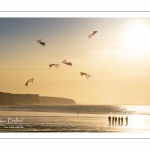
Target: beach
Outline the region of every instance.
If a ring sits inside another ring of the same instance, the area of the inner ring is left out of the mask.
[[[12,107],[13,106],[9,107],[0,110],[0,123],[1,125],[0,132],[84,132],[88,132],[107,133],[111,132],[111,133],[115,132],[116,133],[145,133],[150,132],[150,115],[145,114],[128,113],[130,112],[123,114],[124,113],[117,114],[120,112],[98,113],[84,113],[72,112],[60,111],[52,110],[53,107],[60,109],[60,107],[64,109],[64,111],[67,107],[69,109],[74,107],[78,108],[78,107],[86,109],[87,111],[92,108],[89,106],[50,106],[50,111],[47,110],[42,112],[43,111],[34,111],[38,109],[39,108],[34,107],[31,112],[31,110],[25,110],[22,111],[18,109],[16,109],[16,106]],[[123,124],[118,126],[118,122],[109,124],[108,117],[110,116],[121,117],[125,118],[123,119]],[[128,124],[126,124],[125,117],[128,116],[129,119]],[[102,108],[105,106],[99,106]],[[10,109],[12,110],[8,110],[8,108]],[[44,108],[39,107],[42,109]],[[140,106],[143,107],[145,106]],[[12,109],[14,108],[15,110]],[[31,105],[30,108],[31,109]]]

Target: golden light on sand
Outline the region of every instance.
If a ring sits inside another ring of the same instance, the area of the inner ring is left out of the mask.
[[[150,30],[146,24],[142,23],[135,23],[137,24],[132,24],[129,28],[125,36],[127,43],[126,42],[127,46],[127,47],[131,48],[131,49],[136,51],[136,53],[142,54],[146,54],[148,50],[149,41],[150,37]]]
[[[148,117],[149,116],[141,115],[134,115],[129,118],[133,121],[129,122],[131,123],[129,124],[137,129],[143,128],[143,127],[147,128],[149,124],[147,123]]]

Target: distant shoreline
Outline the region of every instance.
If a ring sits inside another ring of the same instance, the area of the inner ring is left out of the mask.
[[[55,97],[41,96],[40,96],[37,94],[18,94],[6,93],[0,92],[0,106],[9,105],[65,105],[63,104],[68,105],[68,104],[70,105],[74,105],[77,103],[73,100],[68,98]]]

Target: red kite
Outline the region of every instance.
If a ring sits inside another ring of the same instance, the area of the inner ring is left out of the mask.
[[[57,64],[50,64],[49,67],[52,68],[50,67],[55,66],[57,68],[61,65]]]
[[[80,72],[81,76],[85,75],[87,78],[88,80],[91,76],[89,74],[82,72]]]
[[[38,43],[44,46],[45,46],[46,42],[41,42],[41,39],[37,40]]]
[[[97,33],[99,31],[93,31],[93,34],[88,35],[89,40],[93,35]]]
[[[72,66],[72,63],[70,62],[66,62],[66,60],[62,61],[63,64],[64,62],[64,64]]]
[[[33,82],[33,79],[35,78],[33,78],[29,79],[26,83],[25,86],[28,86],[28,82]]]

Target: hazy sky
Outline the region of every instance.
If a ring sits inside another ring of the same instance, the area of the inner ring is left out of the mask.
[[[49,96],[70,98],[75,100],[79,104],[150,104],[150,23],[150,19],[146,18],[137,19],[131,18],[0,18],[0,91],[12,93],[25,93],[38,94],[41,96]],[[80,72],[86,72],[92,76],[87,80],[85,76],[81,77]],[[61,64],[58,69],[54,67],[49,68],[49,64],[53,63]],[[34,78],[34,83],[29,83],[28,87],[25,86],[26,81],[31,78]],[[62,63],[65,58],[67,62],[72,62],[73,66],[68,66]],[[90,39],[88,39],[88,35],[94,31],[99,31]],[[39,39],[47,44],[44,46],[40,45],[37,41]]]

